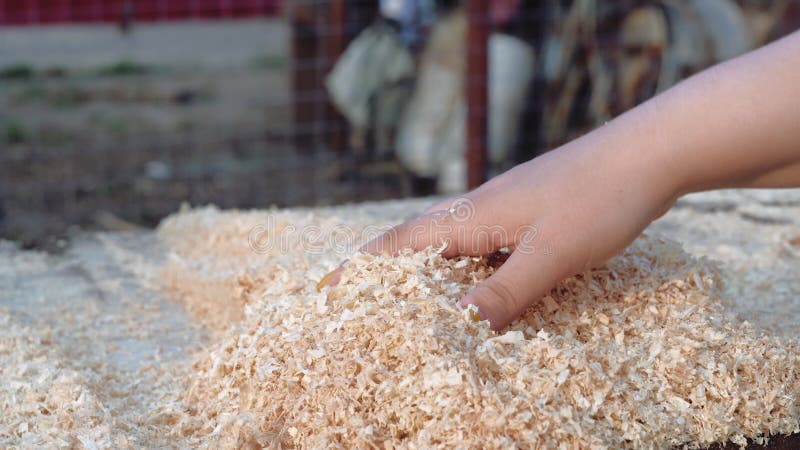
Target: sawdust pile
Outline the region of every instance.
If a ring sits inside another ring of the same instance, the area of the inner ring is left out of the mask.
[[[151,292],[135,288],[156,279],[157,266],[147,267],[136,259],[145,254],[140,247],[124,261],[131,266],[131,274],[126,276],[118,270],[121,264],[114,264],[99,251],[100,237],[93,252],[80,255],[86,260],[78,260],[75,254],[55,255],[32,251],[18,251],[15,246],[0,241],[0,449],[88,449],[191,448],[181,436],[169,433],[187,409],[182,400],[188,387],[191,352],[202,347],[202,334],[186,330],[185,341],[175,336],[175,330],[160,318],[159,303],[180,310],[161,296],[157,304]],[[149,346],[153,334],[160,338],[155,345]],[[97,266],[111,269],[104,273],[95,271]],[[98,265],[94,267],[80,264],[90,260]],[[81,249],[92,249],[83,242]],[[102,284],[93,282],[95,275]]]
[[[502,335],[491,332],[486,322],[476,323],[454,305],[461,296],[494,271],[482,260],[467,258],[444,260],[434,250],[392,258],[352,255],[339,285],[317,293],[313,284],[343,258],[326,239],[344,222],[357,233],[367,226],[395,221],[409,209],[407,204],[395,211],[383,207],[380,218],[367,209],[222,214],[211,208],[184,213],[166,221],[159,232],[174,250],[165,280],[190,308],[221,330],[231,318],[242,317],[196,362],[196,375],[174,432],[191,436],[196,444],[211,448],[239,446],[425,448],[438,446],[479,448],[532,447],[596,448],[693,446],[797,431],[800,414],[800,350],[796,342],[762,335],[746,322],[739,322],[727,313],[713,265],[687,256],[676,243],[643,237],[603,268],[567,279]],[[307,235],[280,236],[284,243],[255,253],[246,235],[269,215],[275,221],[260,243],[275,239],[289,226],[316,225],[320,252],[309,252]],[[220,289],[210,296],[208,285],[190,286],[201,278]]]
[[[53,350],[47,336],[43,337],[34,330],[14,323],[7,311],[0,310],[0,359],[3,363],[0,368],[0,447],[15,446],[19,448],[77,448],[79,444],[86,448],[97,448],[95,442],[111,442],[111,417],[87,385],[91,383],[80,374],[67,368],[61,363]]]
[[[245,299],[241,294],[246,279],[255,278],[266,284],[277,283],[284,289],[293,290],[304,289],[314,279],[320,279],[331,267],[335,267],[348,252],[340,248],[355,237],[374,235],[380,226],[399,221],[408,214],[409,209],[420,209],[428,203],[421,201],[408,201],[402,203],[370,204],[332,208],[227,212],[211,207],[183,211],[167,218],[159,226],[159,236],[169,249],[168,260],[163,275],[163,285],[173,298],[177,298],[203,324],[217,331],[226,331],[232,323],[242,319]],[[373,228],[372,235],[364,232],[369,226]],[[341,221],[344,215],[352,218],[346,222]],[[301,278],[297,274],[302,274],[311,279]]]

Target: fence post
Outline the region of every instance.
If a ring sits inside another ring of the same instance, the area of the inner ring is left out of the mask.
[[[345,29],[347,12],[345,0],[331,0],[329,8],[326,42],[326,64],[320,81],[320,85],[324,93],[324,76],[330,72],[345,49],[346,43],[346,33]],[[325,93],[325,116],[327,130],[328,146],[336,155],[342,156],[345,150],[345,124],[343,118],[336,110],[328,99],[327,93]]]
[[[299,6],[289,11],[291,26],[291,52],[292,56],[291,75],[293,126],[294,147],[302,153],[311,151],[313,142],[314,123],[317,118],[315,103],[320,70],[317,66],[318,53],[317,49],[318,35],[313,8]]]
[[[488,153],[487,149],[488,127],[488,47],[489,29],[488,0],[467,0],[467,18],[468,22],[467,41],[467,55],[466,94],[467,106],[466,143],[467,181],[468,189],[474,189],[486,181]]]

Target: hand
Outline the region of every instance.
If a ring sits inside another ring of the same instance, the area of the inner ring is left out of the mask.
[[[435,205],[423,215],[402,224],[364,246],[368,252],[394,252],[406,246],[417,250],[446,241],[445,256],[466,255],[486,255],[506,246],[514,251],[505,264],[460,301],[462,305],[474,304],[495,330],[505,327],[565,277],[599,265],[626,247],[653,220],[666,212],[680,194],[719,187],[777,187],[800,186],[800,127],[796,126],[800,109],[800,89],[796,80],[800,70],[800,31],[774,43],[696,75],[571,143],[515,168],[460,198]]]
[[[505,327],[564,278],[601,264],[627,246],[647,225],[670,207],[676,195],[672,189],[659,189],[670,184],[657,182],[634,171],[631,161],[618,160],[625,152],[595,151],[591,145],[603,139],[599,137],[584,138],[512,169],[459,198],[445,200],[431,207],[421,215],[395,227],[362,247],[363,251],[378,254],[385,253],[394,254],[406,246],[415,250],[445,245],[444,256],[486,256],[507,246],[513,252],[504,265],[460,301],[461,306],[475,304],[482,318],[487,319],[495,331]],[[641,158],[641,166],[648,166],[647,158]]]
[[[575,141],[515,168],[462,197],[444,201],[364,245],[363,250],[374,253],[395,253],[406,246],[416,250],[445,243],[444,256],[491,254],[504,246],[514,251],[504,265],[461,300],[462,306],[474,304],[495,330],[502,329],[565,277],[599,265],[626,247],[652,221],[668,210],[679,194],[721,187],[800,187],[800,127],[796,126],[800,110],[800,85],[796,82],[800,69],[800,31],[774,43],[696,75]],[[320,284],[337,283],[337,271]]]

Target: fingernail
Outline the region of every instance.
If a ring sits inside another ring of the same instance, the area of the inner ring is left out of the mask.
[[[477,306],[474,302],[471,296],[468,294],[459,301],[459,305],[463,308],[467,309],[470,319],[475,322],[479,322],[485,320],[481,314]]]

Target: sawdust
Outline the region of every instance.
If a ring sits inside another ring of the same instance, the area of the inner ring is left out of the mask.
[[[281,236],[282,244],[254,252],[245,237],[268,213],[220,213],[212,209],[186,212],[165,222],[160,231],[175,251],[166,277],[173,286],[205,276],[231,287],[224,297],[183,295],[190,308],[201,315],[221,308],[240,312],[242,319],[197,359],[193,384],[185,398],[173,432],[187,436],[195,445],[210,448],[252,446],[285,447],[471,448],[530,447],[596,448],[697,446],[798,431],[800,412],[800,350],[796,341],[768,336],[730,315],[721,294],[719,277],[711,262],[690,258],[676,243],[644,237],[603,268],[567,279],[505,332],[497,335],[454,305],[463,294],[493,272],[483,260],[468,258],[444,260],[433,250],[391,258],[336,252],[326,238],[345,222],[357,233],[368,225],[402,215],[405,209],[374,216],[364,210],[271,212],[279,225],[262,239],[275,239],[288,226],[318,225],[321,252],[308,253],[304,235]],[[313,286],[345,256],[351,257],[338,286],[317,292]]]
[[[13,323],[7,311],[0,310],[0,361],[5,362],[0,367],[0,409],[2,416],[0,423],[0,447],[5,448],[13,444],[20,448],[57,448],[74,447],[80,444],[87,448],[97,448],[98,444],[111,445],[111,422],[109,414],[87,386],[87,381],[82,375],[66,368],[53,354],[49,337]]]
[[[122,235],[92,236],[89,240],[77,239],[65,255],[55,255],[19,250],[0,241],[0,449],[59,448],[72,449],[189,448],[181,436],[169,433],[187,408],[180,401],[188,387],[191,351],[202,346],[202,334],[189,327],[179,331],[180,319],[164,320],[164,313],[176,314],[181,309],[143,286],[157,273],[153,264],[146,265],[137,260],[148,254],[135,238],[131,253],[124,250],[126,238]],[[120,260],[110,258],[116,252]]]
[[[300,290],[320,279],[362,241],[406,217],[410,211],[419,211],[429,204],[430,200],[411,200],[400,202],[368,203],[356,206],[343,206],[332,208],[223,212],[213,207],[186,210],[167,218],[159,225],[158,233],[169,249],[167,265],[162,272],[163,287],[182,303],[202,324],[222,333],[243,317],[244,298],[241,291],[247,288],[247,279],[256,278],[265,283],[278,283],[282,288],[292,291]],[[297,273],[304,273],[307,279],[296,278]]]
[[[694,447],[796,431],[800,414],[800,361],[795,316],[788,302],[797,297],[796,270],[799,253],[789,242],[800,230],[795,224],[728,218],[736,211],[695,214],[696,205],[671,212],[659,228],[734,265],[719,272],[710,261],[689,257],[676,243],[644,237],[603,268],[567,279],[504,333],[496,334],[455,305],[458,298],[495,270],[484,259],[443,260],[434,250],[392,258],[354,254],[358,244],[386,224],[395,223],[430,203],[423,200],[304,210],[222,212],[212,208],[186,210],[167,219],[157,231],[162,246],[141,246],[144,241],[113,234],[85,243],[65,258],[20,251],[0,243],[0,359],[0,448],[235,448],[244,447],[513,448],[647,448]],[[158,283],[198,321],[216,332],[208,342],[188,319],[172,320],[183,312],[151,290]],[[347,257],[340,284],[317,293],[314,284]],[[758,212],[760,217],[794,214],[784,207]],[[777,304],[783,313],[763,310]]]

